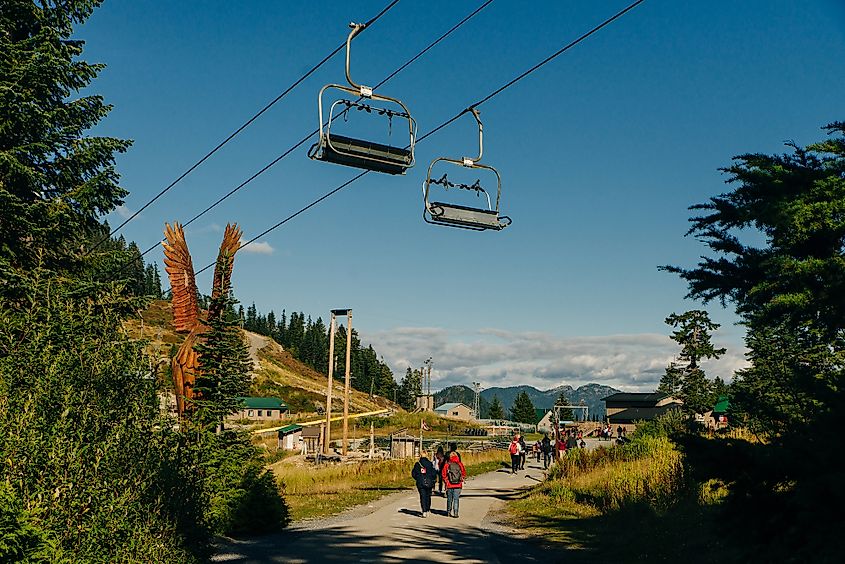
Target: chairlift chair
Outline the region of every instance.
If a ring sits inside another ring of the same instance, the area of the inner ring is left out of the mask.
[[[372,87],[356,84],[350,77],[350,52],[352,39],[365,28],[364,24],[349,23],[351,29],[346,44],[346,78],[349,86],[337,84],[328,84],[321,89],[318,96],[319,130],[319,141],[310,148],[308,154],[311,159],[391,174],[402,174],[414,164],[414,151],[416,124],[405,104],[394,98],[374,93]],[[385,116],[390,120],[390,128],[394,118],[407,121],[409,129],[409,143],[405,148],[334,134],[330,130],[334,120],[342,115],[346,115],[353,109]],[[329,110],[328,121],[324,123],[323,96],[328,89],[338,90],[346,94],[359,97],[354,101],[343,98],[332,103]],[[377,107],[363,101],[369,100],[387,103],[397,109]]]
[[[500,216],[499,208],[502,188],[500,175],[496,169],[479,162],[483,154],[483,126],[477,109],[471,108],[466,111],[471,112],[477,123],[479,136],[479,153],[477,158],[464,157],[460,159],[441,157],[434,159],[429,166],[426,179],[423,184],[424,202],[423,219],[428,223],[479,231],[488,230],[501,230],[511,224],[511,219],[506,216]],[[450,163],[467,168],[488,170],[495,174],[497,184],[495,206],[492,205],[490,195],[481,185],[479,179],[471,185],[450,182],[446,174],[439,178],[432,178],[432,170],[438,162]],[[431,185],[442,185],[445,189],[454,188],[475,191],[479,197],[483,194],[487,204],[486,208],[461,205],[431,200]]]

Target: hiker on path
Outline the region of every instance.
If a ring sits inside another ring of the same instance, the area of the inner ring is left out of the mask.
[[[435,484],[436,478],[436,472],[432,463],[427,457],[427,453],[422,450],[419,460],[414,466],[411,475],[414,479],[419,493],[421,507],[422,517],[427,517],[431,508],[431,500],[432,490]]]
[[[549,438],[548,433],[545,433],[543,438],[541,441],[541,449],[543,456],[544,469],[548,469],[549,459],[551,454],[552,448],[551,441]]]
[[[520,436],[517,433],[513,438],[509,446],[509,452],[511,456],[511,460],[512,474],[516,474],[516,472],[519,468],[520,464],[520,456],[521,446],[519,440]]]
[[[462,484],[466,477],[466,471],[457,452],[452,452],[447,463],[444,466],[442,473],[447,489],[447,514],[458,519],[459,507],[459,500],[462,488]]]
[[[438,446],[432,462],[437,473],[438,495],[443,496],[443,478],[441,472],[443,465],[446,460],[445,454],[442,445]]]
[[[520,459],[519,468],[525,470],[525,465],[527,454],[527,445],[523,436],[520,435],[519,439],[520,447],[521,447],[520,452]]]
[[[538,463],[540,462],[541,452],[542,452],[541,447],[542,449],[540,440],[537,440],[532,446],[532,452],[536,457],[536,462]]]

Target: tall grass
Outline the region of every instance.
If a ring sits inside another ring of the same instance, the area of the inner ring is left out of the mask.
[[[568,503],[585,504],[601,512],[617,510],[633,504],[646,503],[655,507],[663,507],[672,503],[686,484],[683,456],[665,436],[652,437],[646,436],[626,445],[607,449],[603,448],[593,451],[578,449],[566,454],[549,471],[546,481],[528,497],[535,501],[552,502],[557,506]]]

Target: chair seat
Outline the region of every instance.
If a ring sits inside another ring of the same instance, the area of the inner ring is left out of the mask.
[[[476,229],[494,229],[499,230],[505,227],[500,223],[497,211],[475,208],[453,204],[449,204],[440,202],[431,202],[429,205],[429,210],[431,214],[431,219],[436,222],[468,227]]]
[[[324,144],[317,159],[337,164],[392,174],[403,174],[412,163],[412,155],[411,150],[333,134],[327,137],[328,141]]]

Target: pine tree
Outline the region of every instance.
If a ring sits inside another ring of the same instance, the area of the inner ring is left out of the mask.
[[[208,319],[209,330],[204,334],[204,341],[196,345],[200,361],[200,373],[197,377],[194,389],[198,396],[195,402],[197,409],[197,418],[203,425],[222,428],[224,417],[239,410],[239,398],[248,394],[252,364],[249,354],[249,350],[239,326],[238,318],[224,314],[235,304],[229,287],[223,287],[217,296],[212,298],[211,309],[222,313]],[[221,257],[217,272],[228,272],[225,262],[232,259],[228,257]]]
[[[678,397],[680,392],[683,381],[684,372],[683,368],[673,361],[667,367],[664,374],[661,378],[657,391],[659,393],[669,396]]]
[[[80,60],[84,43],[73,28],[84,23],[99,3],[91,1],[34,2],[25,0],[4,0],[0,6],[0,329],[0,452],[4,453],[0,491],[0,560],[11,562],[152,562],[166,556],[173,561],[205,560],[209,539],[200,511],[201,495],[196,474],[177,450],[179,435],[160,419],[155,379],[150,378],[141,345],[128,339],[122,326],[126,313],[139,305],[117,285],[102,281],[120,277],[128,290],[133,282],[115,268],[127,258],[99,219],[119,206],[127,192],[119,186],[114,157],[128,148],[131,142],[90,134],[111,109],[98,94],[85,94],[103,66]]]
[[[257,316],[257,312],[256,307],[254,301],[247,309],[245,322],[244,325],[244,329],[254,332],[257,330],[258,323]]]
[[[678,358],[687,364],[669,367],[664,378],[667,382],[663,389],[668,389],[671,383],[670,379],[678,375],[669,369],[681,371],[680,386],[675,395],[684,401],[684,410],[689,414],[701,414],[712,408],[716,400],[711,385],[699,364],[700,360],[711,358],[717,359],[727,351],[723,348],[716,349],[711,341],[710,332],[719,328],[720,325],[711,321],[706,311],[700,310],[692,310],[679,315],[673,314],[666,318],[665,322],[676,329],[670,337],[682,347]]]
[[[558,416],[561,421],[573,421],[575,417],[571,408],[559,409]],[[569,398],[565,395],[562,391],[556,401],[556,405],[568,405],[570,402]]]
[[[510,411],[512,420],[518,422],[523,423],[536,424],[536,414],[533,403],[527,393],[524,391],[518,394],[515,399]]]
[[[493,399],[491,402],[489,410],[489,419],[504,419],[504,411],[502,405],[497,396],[494,395]]]

